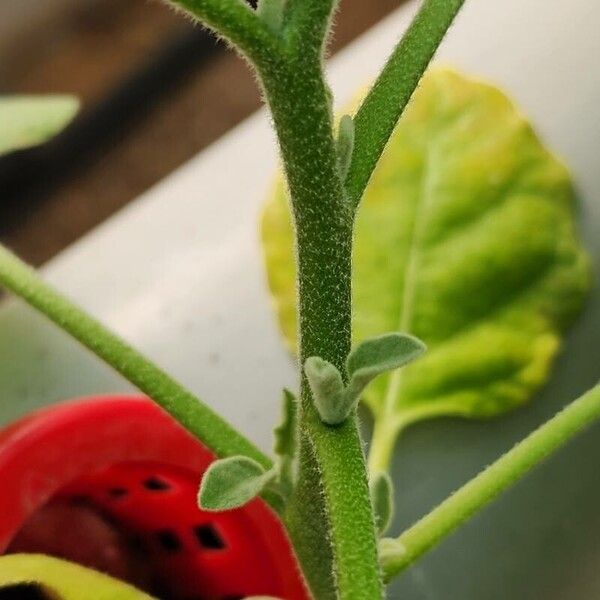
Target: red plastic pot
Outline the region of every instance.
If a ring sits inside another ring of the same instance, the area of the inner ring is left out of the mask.
[[[219,513],[204,512],[197,507],[196,496],[201,475],[215,457],[167,414],[147,399],[130,397],[103,397],[69,402],[36,412],[0,431],[0,553],[6,552],[25,524],[50,502],[62,501],[91,507],[121,531],[141,549],[164,596],[178,600],[233,600],[252,595],[270,595],[289,600],[309,599],[286,533],[276,515],[259,499],[240,509]]]

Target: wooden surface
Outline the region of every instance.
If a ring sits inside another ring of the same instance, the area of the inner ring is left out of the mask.
[[[35,265],[42,263],[161,179],[258,108],[260,99],[254,80],[246,65],[231,52],[221,52],[205,64],[200,64],[175,88],[131,127],[123,131],[115,142],[59,186],[42,194],[30,205],[26,197],[11,214],[2,231],[2,240]],[[80,96],[85,107],[93,106],[162,47],[166,40],[187,34],[193,25],[160,2],[143,0],[90,0],[72,5],[63,3],[57,13],[16,32],[0,45],[5,59],[0,66],[0,84],[4,92],[18,93],[69,92]],[[342,0],[331,51],[335,52],[400,4],[402,0]]]

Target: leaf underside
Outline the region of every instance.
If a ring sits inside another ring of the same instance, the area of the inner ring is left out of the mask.
[[[95,571],[70,562],[47,556],[32,554],[13,554],[0,557],[0,597],[4,589],[8,594],[8,589],[14,590],[16,586],[23,584],[38,584],[39,588],[49,599],[56,600],[153,600],[150,596],[122,582]]]
[[[376,425],[384,428],[388,455],[399,431],[409,423],[436,416],[453,415],[475,418],[491,417],[523,404],[544,382],[560,344],[561,334],[580,309],[589,286],[588,262],[575,234],[573,189],[567,168],[544,148],[529,124],[501,90],[447,69],[427,72],[394,133],[369,185],[357,216],[354,257],[353,299],[354,303],[353,332],[355,342],[389,331],[405,331],[425,341],[429,352],[413,364],[373,382],[362,398],[374,414]],[[269,283],[283,334],[289,347],[295,348],[296,318],[292,228],[283,186],[280,182],[264,210],[261,226]]]

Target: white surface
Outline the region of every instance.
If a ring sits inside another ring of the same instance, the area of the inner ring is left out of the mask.
[[[274,141],[264,112],[258,113],[57,258],[44,270],[51,281],[150,355],[265,447],[281,385],[295,385],[289,359],[281,348],[268,303],[257,237],[257,217],[275,166]],[[470,0],[439,52],[442,60],[498,82],[514,94],[526,113],[531,114],[550,144],[579,167],[580,180],[586,188],[585,174],[593,172],[594,153],[587,152],[584,141],[600,131],[598,124],[571,117],[584,113],[587,105],[597,106],[598,79],[581,75],[595,72],[600,40],[593,25],[600,12],[596,2],[548,0]],[[330,70],[333,89],[342,104],[377,72],[414,10],[414,5],[396,13],[334,59]],[[581,135],[573,135],[572,127],[579,127]]]
[[[60,256],[44,269],[49,279],[175,375],[264,448],[270,447],[270,433],[282,385],[294,386],[293,368],[281,345],[269,305],[258,243],[257,219],[275,167],[273,138],[265,115],[261,111]],[[584,232],[591,254],[599,259],[600,253],[600,186],[600,171],[596,165],[600,144],[600,79],[598,75],[600,3],[594,0],[469,0],[440,51],[440,60],[497,83],[509,91],[552,148],[572,167],[584,204]],[[587,594],[561,594],[575,585],[577,571],[568,560],[582,535],[563,527],[556,538],[555,524],[582,519],[586,528],[594,524],[600,492],[569,467],[561,474],[565,482],[548,503],[545,485],[532,483],[525,496],[513,493],[505,512],[476,522],[403,579],[403,598],[475,599],[600,598],[600,583],[587,573]],[[399,498],[400,521],[408,523],[549,414],[598,378],[597,354],[586,349],[596,348],[600,311],[597,296],[571,339],[570,360],[561,362],[549,397],[515,416],[488,424],[432,424],[410,432],[402,442],[403,458],[396,474],[404,492]],[[0,420],[68,395],[123,388],[125,384],[23,306],[10,305],[0,313],[0,390]],[[407,23],[415,4],[393,15],[331,61],[331,81],[341,104],[374,76]],[[575,511],[571,493],[590,500]],[[521,521],[513,515],[512,505],[521,502]],[[546,552],[537,572],[531,564]],[[495,527],[492,539],[486,537],[487,526]],[[575,460],[581,471],[587,462]],[[586,564],[596,564],[590,553]]]

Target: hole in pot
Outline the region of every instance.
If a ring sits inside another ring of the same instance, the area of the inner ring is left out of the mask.
[[[157,476],[153,476],[143,481],[143,486],[147,489],[151,491],[165,491],[171,488],[170,484]]]
[[[178,552],[182,549],[182,545],[180,540],[178,536],[172,531],[168,530],[163,530],[156,533],[156,538],[162,549],[170,553]]]
[[[113,487],[108,489],[108,495],[112,498],[117,499],[125,497],[128,493],[127,489],[123,487]]]
[[[272,563],[259,544],[255,544],[255,528],[249,525],[247,515],[230,512],[213,515],[199,511],[197,504],[198,473],[154,462],[123,462],[89,473],[66,485],[45,505],[32,514],[12,540],[7,553],[26,552],[41,553],[69,560],[100,571],[127,582],[162,600],[236,600],[246,598],[246,582],[255,596],[258,587],[275,596],[277,589],[269,582]],[[238,571],[246,569],[247,575],[240,576]],[[0,596],[0,600],[9,600],[11,596]]]
[[[204,524],[194,528],[193,532],[198,542],[202,548],[214,550],[219,549],[223,549],[226,545],[216,528],[211,524]]]
[[[18,584],[5,587],[0,590],[0,600],[57,600],[56,596],[37,584]]]

